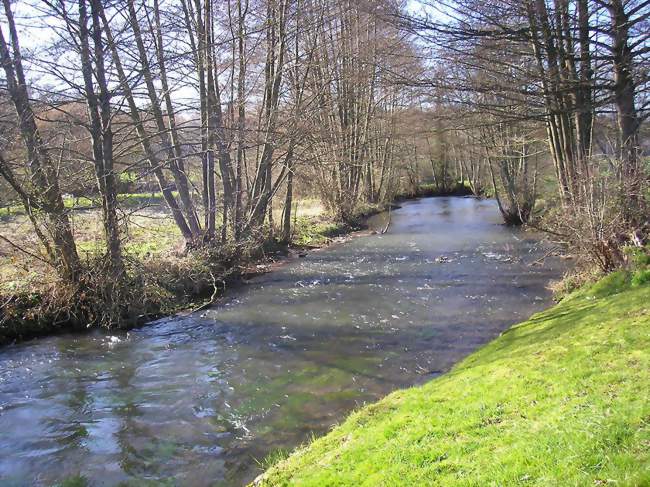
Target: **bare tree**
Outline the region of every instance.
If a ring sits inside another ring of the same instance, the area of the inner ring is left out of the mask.
[[[24,164],[20,169],[24,174],[16,174],[4,158],[0,159],[0,173],[19,196],[50,261],[57,269],[62,278],[74,282],[79,278],[80,263],[70,223],[60,190],[57,169],[43,141],[37,126],[33,107],[29,97],[28,89],[22,61],[20,45],[13,14],[9,0],[3,0],[4,12],[9,29],[11,45],[7,42],[0,28],[0,55],[4,72],[6,77],[7,89],[15,109],[20,129],[20,134],[26,151]],[[21,182],[22,176],[27,176],[26,182]]]
[[[88,28],[87,0],[79,0],[79,44],[85,95],[89,113],[94,167],[102,202],[103,223],[109,263],[110,282],[122,274],[123,270],[122,252],[119,225],[117,214],[117,189],[113,157],[113,140],[111,94],[109,90],[104,61],[104,45],[99,11],[100,9],[99,0],[91,0],[91,29]],[[95,93],[95,79],[100,93]],[[93,42],[92,57],[91,57],[90,38]]]

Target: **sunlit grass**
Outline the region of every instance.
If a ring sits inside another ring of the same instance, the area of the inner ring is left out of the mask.
[[[147,192],[145,193],[138,193],[118,194],[118,200],[122,208],[132,208],[155,205],[165,205],[165,201],[161,192]],[[101,207],[101,200],[97,197],[77,197],[70,195],[64,195],[63,200],[64,206],[68,209],[73,210],[96,209]],[[23,206],[18,203],[13,205],[0,207],[0,217],[5,219],[23,215],[25,215],[25,211]],[[179,192],[173,191],[173,195],[177,197]]]
[[[650,286],[631,284],[629,276],[618,274],[575,294],[558,305],[513,328],[459,364],[451,372],[420,387],[400,391],[351,415],[341,426],[273,466],[268,472],[263,485],[360,486],[469,485],[622,485],[633,486],[650,485]]]
[[[307,247],[314,246],[321,246],[326,244],[334,237],[344,232],[347,227],[344,223],[340,223],[329,221],[322,221],[318,219],[306,217],[301,217],[296,219],[293,231],[293,243],[299,246],[303,246]]]

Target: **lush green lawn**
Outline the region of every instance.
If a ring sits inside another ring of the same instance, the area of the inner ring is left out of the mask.
[[[444,486],[577,485],[581,486],[604,485],[650,486],[650,286],[617,274],[566,299],[562,303],[513,328],[459,364],[451,372],[420,387],[400,391],[351,415],[342,425],[269,469],[261,485],[366,486]]]

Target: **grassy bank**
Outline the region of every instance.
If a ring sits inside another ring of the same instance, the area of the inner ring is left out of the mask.
[[[455,367],[452,371],[422,386],[396,392],[375,404],[361,409],[328,434],[271,467],[258,482],[266,486],[289,485],[337,486],[492,485],[650,485],[650,286],[637,276],[620,273],[609,276],[590,288],[576,292],[556,306],[517,325]]]

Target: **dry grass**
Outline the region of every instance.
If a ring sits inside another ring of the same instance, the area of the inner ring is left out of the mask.
[[[0,235],[12,243],[0,238],[0,294],[20,292],[48,287],[56,282],[56,275],[46,263],[28,254],[42,255],[42,250],[27,217],[19,209],[10,213],[4,212],[0,217]],[[169,213],[156,196],[147,201],[142,195],[137,195],[137,200],[145,204],[130,208],[126,205],[121,214],[124,243],[124,251],[127,256],[138,260],[177,259],[183,246],[182,237]],[[78,250],[83,261],[90,261],[104,252],[104,241],[100,209],[74,209],[70,213]],[[327,218],[324,206],[318,199],[307,198],[296,201],[294,207],[295,221],[301,222],[320,223]],[[276,224],[280,224],[283,210],[281,205],[276,205],[273,210]],[[88,201],[83,200],[82,204],[87,205]]]
[[[22,214],[0,219],[0,234],[11,242],[4,239],[0,239],[0,292],[14,291],[29,288],[40,288],[53,283],[56,279],[55,273],[45,262],[28,254],[44,255],[27,217]],[[167,213],[152,207],[138,210],[123,216],[124,244],[125,253],[134,257],[144,257],[171,252],[179,248],[181,244],[180,233]],[[100,210],[71,211],[71,218],[78,249],[81,259],[86,261],[102,254],[104,247]]]

